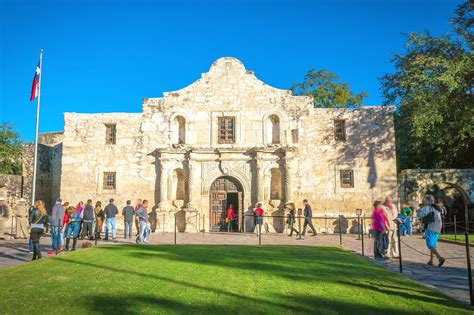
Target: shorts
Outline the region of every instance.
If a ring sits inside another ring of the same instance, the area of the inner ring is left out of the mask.
[[[436,249],[437,241],[438,241],[439,233],[431,231],[430,229],[426,229],[425,233],[426,245],[428,249]]]

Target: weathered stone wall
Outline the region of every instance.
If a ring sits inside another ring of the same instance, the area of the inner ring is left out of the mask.
[[[257,202],[263,202],[267,210],[275,211],[288,202],[294,202],[300,208],[302,199],[308,198],[318,214],[353,213],[356,208],[369,209],[373,200],[389,194],[396,197],[396,175],[392,107],[378,107],[359,109],[313,109],[311,98],[291,95],[290,91],[273,88],[258,80],[252,72],[245,69],[241,62],[233,58],[221,58],[198,80],[186,88],[165,94],[163,98],[143,99],[143,113],[133,114],[118,113],[102,114],[87,114],[65,113],[65,130],[61,148],[56,145],[50,161],[54,161],[52,182],[61,177],[53,189],[59,189],[62,198],[73,203],[90,198],[104,201],[113,197],[120,208],[127,199],[145,198],[150,200],[152,206],[171,214],[183,208],[209,216],[209,189],[214,180],[222,176],[232,176],[243,186],[243,209],[252,209]],[[218,144],[218,117],[235,116],[235,142],[231,144]],[[340,188],[338,171],[342,169],[354,169],[355,188]],[[347,127],[347,141],[341,142],[334,141],[334,119],[345,119]],[[103,172],[117,172],[117,186],[115,190],[103,190]],[[117,124],[116,145],[106,144],[105,124]],[[271,180],[273,173],[280,181],[279,185]]]

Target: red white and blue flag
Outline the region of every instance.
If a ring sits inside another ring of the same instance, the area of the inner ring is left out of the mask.
[[[33,79],[31,92],[30,101],[32,101],[39,96],[39,84],[41,72],[40,66],[40,62],[39,62],[35,72],[34,79]]]

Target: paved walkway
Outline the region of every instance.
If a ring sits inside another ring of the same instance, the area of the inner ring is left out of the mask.
[[[442,268],[430,266],[425,263],[430,259],[423,240],[418,236],[402,238],[403,274],[441,291],[451,297],[469,303],[469,298],[466,255],[464,246],[439,242],[438,247],[441,254],[448,259]],[[177,244],[235,244],[258,245],[259,239],[255,234],[199,233],[177,233],[176,238]],[[262,245],[298,245],[321,246],[339,246],[339,235],[308,236],[303,240],[299,240],[294,236],[278,235],[262,235]],[[16,240],[6,241],[0,240],[0,268],[29,261],[33,255],[28,252],[27,240]],[[362,254],[361,240],[357,240],[355,235],[343,235],[343,247],[358,254]],[[150,244],[174,244],[174,233],[163,233],[152,234]],[[399,272],[398,259],[387,261],[375,261],[379,264],[395,272]],[[372,260],[372,249],[373,243],[371,239],[364,238],[365,256]],[[47,250],[51,248],[49,238],[41,238],[43,256],[47,256]],[[110,244],[125,244],[134,242],[121,239],[111,242],[98,242]],[[82,242],[78,241],[78,249]],[[470,252],[473,258],[474,253]]]

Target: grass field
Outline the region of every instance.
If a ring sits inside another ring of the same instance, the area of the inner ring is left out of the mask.
[[[189,314],[282,314],[293,313],[390,314],[394,313],[405,314],[472,314],[469,308],[435,291],[380,267],[342,249],[330,247],[282,246],[214,246],[192,245],[130,246],[104,245],[16,266],[0,269],[0,284],[2,288],[0,303],[0,314],[35,314],[52,313],[69,315],[82,313],[112,314],[170,313]]]
[[[440,234],[439,238],[442,239],[446,240],[455,241],[455,236],[451,234]],[[458,234],[456,237],[456,242],[458,242],[464,244],[465,244],[465,235],[463,234]],[[470,233],[469,238],[469,242],[470,244],[474,244],[474,235]]]

